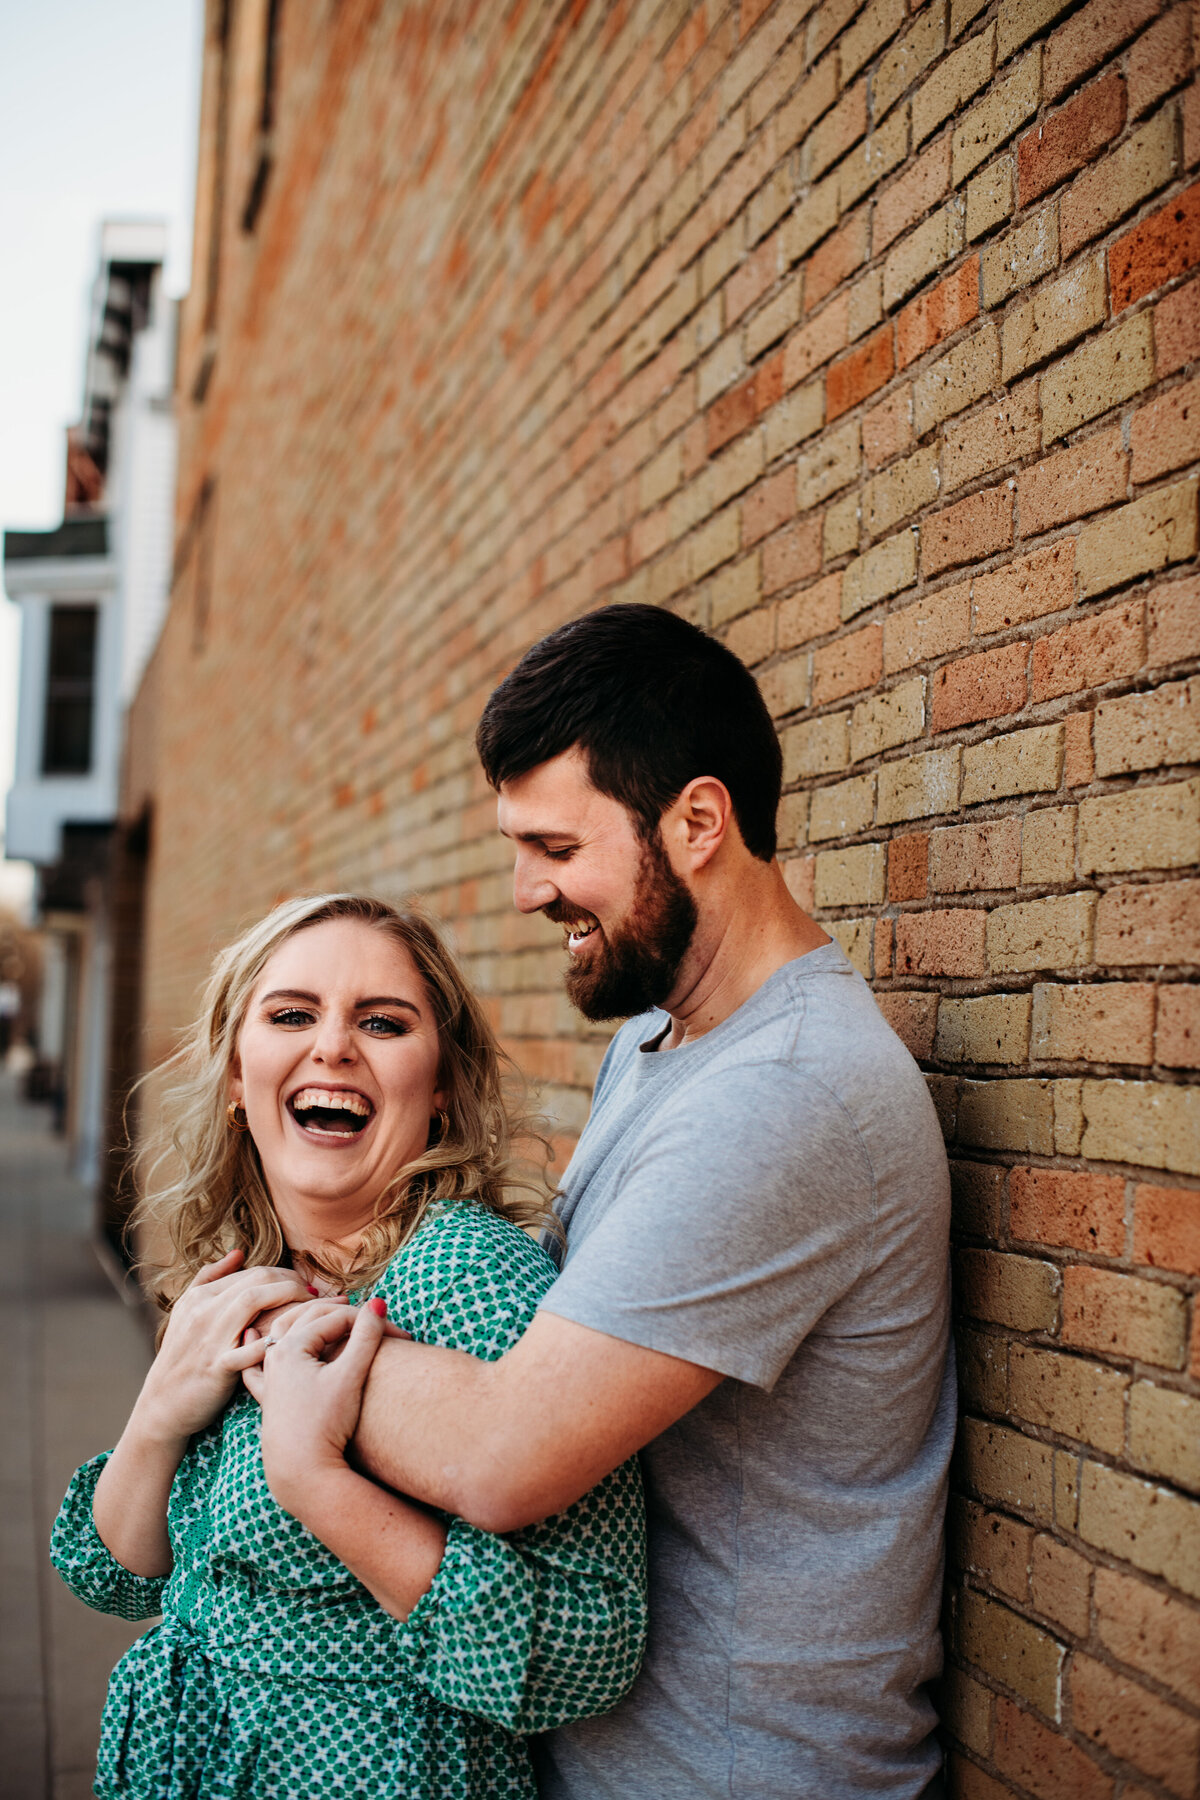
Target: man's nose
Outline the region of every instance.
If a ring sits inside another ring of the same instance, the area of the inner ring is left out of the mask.
[[[513,887],[514,906],[523,913],[532,913],[555,901],[559,896],[559,889],[552,879],[536,866],[533,859],[518,851],[514,868]]]

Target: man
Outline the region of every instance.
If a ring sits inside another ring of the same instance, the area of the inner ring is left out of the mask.
[[[633,1451],[642,1450],[650,1515],[651,1633],[643,1674],[614,1712],[553,1733],[542,1746],[542,1791],[556,1800],[832,1800],[941,1791],[927,1683],[937,1675],[943,1509],[955,1405],[947,1355],[947,1170],[940,1134],[922,1077],[837,945],[793,901],[774,856],[781,769],[777,737],[753,678],[727,649],[686,622],[651,607],[615,606],[570,623],[534,647],[489,700],[476,740],[516,857],[514,900],[567,928],[568,994],[588,1019],[634,1016],[611,1043],[559,1205],[568,1240],[561,1273],[524,1338],[495,1365],[419,1344],[384,1343],[368,1383],[357,1441],[365,1465],[390,1484],[491,1530],[508,1532],[565,1507]]]

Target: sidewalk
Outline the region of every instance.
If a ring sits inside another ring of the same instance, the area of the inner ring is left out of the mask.
[[[22,1103],[13,1078],[0,1072],[0,1289],[4,1303],[7,1374],[0,1388],[0,1800],[83,1800],[90,1795],[99,1720],[108,1674],[121,1653],[143,1628],[90,1612],[68,1592],[48,1564],[47,1543],[54,1514],[73,1468],[118,1437],[151,1356],[147,1330],[137,1315],[124,1306],[103,1274],[89,1243],[91,1204],[87,1192],[67,1174],[64,1145],[50,1131],[48,1109]]]

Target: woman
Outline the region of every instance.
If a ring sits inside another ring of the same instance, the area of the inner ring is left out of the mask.
[[[565,1513],[504,1539],[414,1505],[358,1474],[346,1458],[368,1369],[386,1327],[494,1360],[520,1337],[555,1271],[523,1226],[543,1216],[541,1202],[512,1184],[512,1120],[502,1099],[499,1052],[485,1016],[429,923],[374,900],[336,895],[286,902],[220,955],[183,1058],[187,1078],[167,1095],[175,1174],[145,1205],[169,1229],[176,1254],[162,1287],[175,1296],[157,1356],[118,1447],[77,1471],[55,1525],[51,1556],[64,1579],[87,1604],[129,1618],[166,1615],[117,1665],[104,1714],[96,1794],[162,1800],[209,1796],[320,1800],[357,1792],[416,1800],[527,1800],[535,1791],[523,1735],[613,1706],[638,1671],[645,1625],[642,1498],[635,1465],[624,1466]]]

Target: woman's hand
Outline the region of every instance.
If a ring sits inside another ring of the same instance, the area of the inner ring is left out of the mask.
[[[158,1352],[134,1411],[143,1432],[182,1445],[220,1415],[235,1391],[242,1371],[264,1355],[262,1338],[245,1339],[249,1323],[265,1310],[308,1299],[312,1290],[294,1271],[270,1266],[245,1269],[240,1248],[202,1269],[174,1305]]]
[[[345,1469],[345,1449],[357,1425],[365,1382],[380,1343],[387,1332],[385,1301],[375,1298],[359,1309],[319,1300],[291,1315],[286,1335],[275,1340],[259,1339],[253,1326],[247,1332],[248,1348],[258,1347],[265,1360],[245,1367],[242,1379],[263,1407],[261,1448],[268,1485],[281,1507],[302,1517],[305,1494],[329,1472]]]

